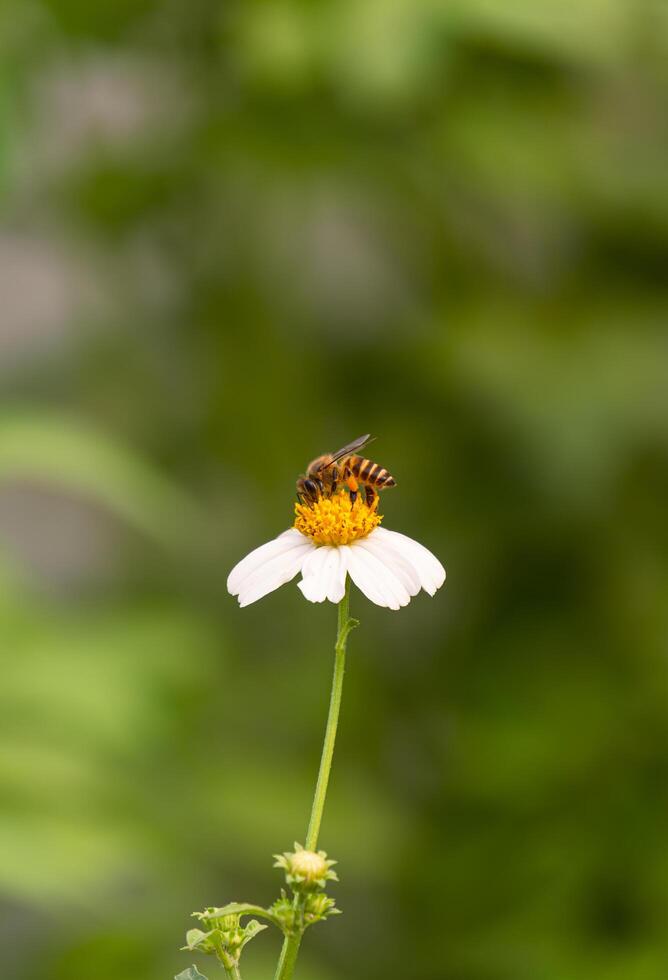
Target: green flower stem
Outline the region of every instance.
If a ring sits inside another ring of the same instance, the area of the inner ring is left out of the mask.
[[[222,942],[218,941],[218,943],[214,937],[214,942],[219,960],[225,971],[228,980],[242,980],[240,972],[237,964],[231,961],[224,948]]]
[[[347,635],[357,622],[349,618],[349,599],[350,581],[348,578],[344,596],[338,606],[338,623],[334,670],[327,723],[319,771],[304,849],[316,851],[317,844],[324,808],[331,768],[341,703],[345,663]]]
[[[342,695],[347,638],[350,631],[357,625],[357,621],[349,617],[349,601],[350,581],[348,577],[345,593],[338,606],[338,625],[335,649],[335,660],[329,709],[318,777],[311,812],[305,844],[306,850],[316,850],[324,808],[334,749]],[[304,900],[303,895],[297,894],[294,901],[295,917],[295,929],[293,934],[285,937],[274,980],[288,980],[292,977],[303,933],[302,915]]]
[[[242,980],[238,965],[232,961],[225,949],[219,936],[213,933],[213,941],[218,958],[226,974],[227,980]]]
[[[285,937],[278,962],[274,980],[290,980],[293,974],[295,964],[301,943],[302,935],[301,931]],[[299,899],[295,899],[296,905]]]

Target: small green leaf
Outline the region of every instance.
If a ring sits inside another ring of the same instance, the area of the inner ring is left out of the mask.
[[[186,940],[187,946],[182,948],[193,950],[199,947],[203,947],[206,952],[208,947],[213,948],[210,939],[212,931],[206,933],[198,929],[190,929],[186,934]]]
[[[268,926],[260,923],[256,920],[250,920],[244,928],[244,938],[241,944],[242,949],[246,944],[260,932],[268,928]]]
[[[194,964],[174,977],[174,980],[207,980],[207,978],[202,974],[200,972]]]

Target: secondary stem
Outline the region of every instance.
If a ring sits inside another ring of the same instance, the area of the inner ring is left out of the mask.
[[[316,850],[324,808],[334,749],[342,695],[347,637],[350,631],[357,623],[349,618],[349,596],[350,582],[348,578],[344,595],[338,606],[338,622],[334,669],[327,722],[318,776],[305,843],[306,850]],[[302,937],[302,931],[297,921],[295,933],[285,938],[276,971],[274,980],[291,980]],[[297,894],[294,901],[295,917],[298,921],[301,914],[304,899]]]

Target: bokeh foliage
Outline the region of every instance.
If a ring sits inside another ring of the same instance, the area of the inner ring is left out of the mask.
[[[188,965],[178,952],[191,910],[236,899],[271,903],[280,882],[269,858],[304,833],[329,684],[334,611],[306,605],[293,585],[241,613],[224,591],[230,564],[289,523],[295,476],[311,457],[369,430],[380,436],[373,452],[400,484],[384,498],[387,524],[425,541],[449,568],[445,591],[395,614],[352,600],[363,627],[352,636],[340,739],[321,844],[339,860],[342,917],[309,933],[299,973],[306,980],[408,976],[415,980],[666,980],[668,718],[667,713],[668,259],[668,9],[662,0],[358,0],[338,3],[151,0],[6,0],[0,11],[0,287],[4,296],[0,332],[0,614],[2,623],[0,873],[4,975],[21,980],[163,980]],[[279,938],[266,933],[247,952],[247,980],[270,976]]]

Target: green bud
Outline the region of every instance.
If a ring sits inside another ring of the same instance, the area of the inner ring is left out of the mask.
[[[328,880],[338,880],[338,876],[331,869],[336,862],[332,860],[328,860],[326,852],[306,850],[296,842],[294,852],[285,852],[280,855],[275,855],[275,862],[274,867],[282,868],[286,874],[286,881],[294,890],[306,892],[325,887]]]
[[[281,890],[281,897],[272,905],[270,910],[275,920],[282,930],[285,935],[290,935],[295,931],[296,919],[296,911],[292,900],[288,898],[284,890]]]
[[[183,948],[191,951],[196,950],[204,953],[215,954],[228,971],[238,965],[241,952],[245,945],[261,931],[268,927],[251,918],[243,927],[240,922],[240,916],[250,909],[256,909],[268,918],[272,918],[271,913],[267,910],[254,906],[231,903],[221,909],[209,908],[200,913],[193,913],[193,916],[213,927],[207,932],[197,929],[188,930],[186,937],[187,945]]]
[[[341,914],[341,910],[335,907],[335,900],[322,893],[312,893],[307,896],[304,909],[304,919],[306,926],[310,925],[323,920],[332,915]]]

